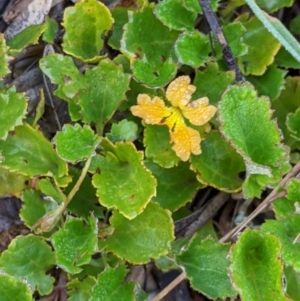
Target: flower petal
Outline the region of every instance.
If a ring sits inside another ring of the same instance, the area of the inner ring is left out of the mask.
[[[192,124],[200,126],[208,122],[214,115],[217,109],[213,105],[209,105],[209,101],[207,97],[203,97],[190,103],[186,106],[184,107],[180,107],[182,111],[182,113]]]
[[[134,106],[131,107],[131,110],[132,114],[141,118],[148,124],[161,124],[162,120],[167,117],[171,115],[170,109],[166,107],[164,101],[160,98],[158,97],[154,97],[151,101],[151,97],[146,94],[139,94],[137,99],[138,101],[138,105]]]
[[[177,122],[174,129],[170,134],[171,138],[171,142],[173,142],[173,146],[172,147],[178,157],[183,161],[187,161],[189,158],[191,154],[199,155],[201,152],[200,144],[201,140],[199,132],[191,128],[186,126],[183,121],[181,122]]]
[[[184,106],[188,104],[191,98],[191,95],[195,92],[196,88],[195,86],[191,85],[190,84],[190,80],[191,81],[189,76],[181,76],[176,79],[170,83],[167,89],[166,94],[167,99],[169,100],[174,107],[180,107]]]

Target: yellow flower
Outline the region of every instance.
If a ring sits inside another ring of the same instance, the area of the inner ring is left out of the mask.
[[[186,125],[184,118],[188,119],[192,124],[199,126],[205,124],[212,118],[216,111],[215,107],[208,104],[209,102],[208,98],[204,97],[194,101],[190,102],[192,94],[195,92],[196,88],[194,85],[190,85],[190,78],[187,76],[181,76],[171,82],[166,91],[166,96],[172,105],[172,107],[166,107],[164,102],[160,97],[155,97],[152,99],[146,94],[139,94],[137,99],[138,105],[131,107],[133,115],[140,117],[148,124],[164,125],[168,126],[173,150],[175,151],[176,155],[184,161],[188,160],[191,154],[200,154],[201,152],[200,144],[201,140],[199,132]]]

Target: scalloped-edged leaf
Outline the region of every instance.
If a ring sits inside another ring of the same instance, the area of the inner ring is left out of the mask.
[[[197,88],[194,94],[192,99],[198,99],[202,97],[208,97],[210,105],[216,105],[219,100],[220,100],[222,95],[228,86],[234,83],[235,76],[234,72],[230,71],[225,72],[219,69],[218,65],[215,63],[209,63],[206,68],[202,71],[196,70],[196,75],[195,79],[193,83]]]
[[[291,113],[287,115],[287,120],[286,125],[288,129],[290,132],[290,136],[295,139],[298,140],[300,140],[300,110],[299,108],[294,112],[296,113]]]
[[[145,128],[144,135],[144,144],[146,148],[145,154],[147,158],[165,168],[170,168],[176,166],[180,160],[176,155],[175,151],[173,150],[170,142],[170,138],[168,128],[165,126],[152,125],[144,124]]]
[[[181,30],[194,31],[194,23],[196,19],[197,14],[190,10],[186,9],[183,5],[184,1],[182,0],[165,0],[158,3],[155,7],[154,11],[156,15],[164,25],[168,26],[171,29],[177,30]]]
[[[124,283],[125,277],[128,271],[123,264],[122,266],[114,268],[109,267],[102,273],[98,276],[97,283],[93,286],[92,292],[90,296],[89,301],[106,301],[110,300],[127,301],[135,301],[134,290],[134,283]]]
[[[243,180],[239,177],[239,173],[245,171],[245,167],[243,159],[217,131],[211,131],[201,143],[202,153],[196,156],[192,155],[191,165],[191,169],[195,171],[197,175],[197,178],[202,184],[212,186],[220,190],[228,192],[235,192],[240,190],[243,183]]]
[[[274,120],[271,120],[272,113],[270,109],[270,103],[266,97],[257,98],[257,93],[251,84],[246,82],[246,83],[229,87],[223,95],[222,99],[219,103],[219,120],[221,124],[221,132],[243,158],[245,162],[246,166],[247,175],[263,175],[268,177],[272,177],[272,168],[278,165],[287,155],[287,150],[281,143],[281,138],[280,133]]]
[[[9,47],[9,54],[14,55],[18,54],[21,51],[26,47],[30,45],[34,45],[38,43],[40,36],[42,35],[46,28],[46,24],[35,24],[29,26],[15,36],[6,43]]]
[[[247,20],[247,15],[242,15],[240,20],[246,29],[246,32],[243,36],[243,41],[248,47],[248,53],[242,56],[238,59],[239,67],[245,75],[253,74],[251,75],[262,75],[266,70],[267,66],[271,65],[274,61],[274,57],[277,53],[280,48],[280,44],[278,40],[268,31],[258,19],[254,16],[249,20]]]
[[[300,207],[300,203],[298,203],[295,207],[295,202],[284,197],[276,200],[272,203],[272,206],[276,215],[276,218],[279,219],[283,217],[287,217],[292,215],[292,214],[296,213],[297,207],[299,208]]]
[[[28,183],[29,177],[20,174],[15,172],[10,172],[9,170],[2,168],[0,168],[0,184],[1,182],[0,189],[0,197],[7,195],[18,196],[16,197],[20,196],[21,192],[26,188]]]
[[[294,34],[300,34],[300,16],[298,13],[289,23],[289,27],[290,31]]]
[[[292,178],[288,183],[286,188],[287,192],[286,198],[287,198],[292,201],[300,201],[300,179],[296,178]]]
[[[247,53],[248,47],[243,41],[242,35],[245,34],[246,30],[242,23],[240,22],[233,22],[225,25],[222,28],[223,31],[229,46],[232,52],[234,57],[238,57],[243,55]],[[221,45],[215,41],[214,42],[215,55],[218,59],[222,59],[222,52]]]
[[[50,178],[42,178],[44,179],[39,179],[36,186],[45,196],[52,198],[56,202],[59,204],[60,204],[66,201],[66,196],[56,187],[55,187]]]
[[[267,0],[256,0],[256,2],[260,7],[269,12],[273,12],[279,9],[284,7],[288,7],[292,6],[292,5],[294,1],[292,0],[271,0],[273,1]]]
[[[122,66],[117,66],[111,60],[106,59],[101,61],[95,68],[86,70],[85,79],[86,83],[84,88],[79,91],[78,98],[81,108],[81,113],[83,117],[83,121],[88,124],[94,122],[99,125],[105,124],[112,116],[121,102],[121,101],[125,99],[125,94],[128,88],[130,80],[130,76],[124,73]]]
[[[101,128],[114,113],[121,101],[125,99],[125,94],[129,86],[130,76],[124,73],[122,66],[118,66],[113,62],[107,59],[102,60],[95,68],[86,70],[85,76],[81,75],[70,57],[64,56],[57,54],[52,54],[40,60],[40,67],[45,74],[50,78],[52,82],[59,85],[58,89],[55,91],[55,95],[65,100],[69,103],[69,111],[71,116],[74,121],[81,119],[86,123],[95,122]]]
[[[110,132],[106,136],[110,141],[114,143],[118,141],[133,141],[137,139],[138,137],[138,128],[137,124],[132,121],[127,121],[129,120],[125,119],[121,121],[112,125]]]
[[[285,218],[278,220],[269,220],[264,223],[261,228],[262,233],[274,234],[281,243],[282,250],[281,251],[283,263],[287,266],[292,266],[298,273],[300,270],[299,254],[300,250],[300,241],[294,241],[300,232],[300,214],[295,214],[295,215]]]
[[[56,146],[56,150],[59,156],[63,159],[72,163],[75,163],[82,160],[87,158],[93,152],[95,147],[100,140],[100,138],[96,136],[90,127],[86,125],[82,127],[78,124],[73,125],[67,124],[63,127],[62,131],[57,133],[54,139]]]
[[[94,277],[88,276],[81,281],[78,279],[74,279],[67,283],[68,293],[68,301],[84,301],[89,300],[89,297],[94,286],[97,282],[97,281]]]
[[[177,167],[167,169],[162,167],[157,164],[150,161],[145,162],[146,167],[150,170],[155,177],[157,181],[157,195],[151,200],[160,204],[164,208],[174,211],[193,199],[193,197],[198,189],[204,187],[199,183],[197,182],[196,175],[189,168],[189,164],[181,162]]]
[[[108,8],[103,3],[93,0],[83,0],[72,6],[67,7],[64,11],[64,18],[63,25],[65,28],[65,34],[63,40],[62,46],[65,53],[72,55],[86,62],[94,62],[100,59],[99,53],[102,48],[104,43],[102,37],[103,34],[110,29],[113,23],[113,19]]]
[[[75,195],[72,199],[72,201],[68,204],[67,209],[73,213],[77,215],[86,219],[93,213],[95,217],[100,218],[104,218],[103,212],[103,208],[99,206],[98,200],[96,196],[96,190],[92,183],[92,178],[87,174]],[[71,190],[74,186],[78,180],[81,174],[81,170],[76,168],[70,168],[70,174],[72,177],[72,181],[69,185],[64,191],[66,195],[70,193]]]
[[[43,40],[48,43],[54,43],[55,36],[57,33],[59,29],[58,23],[53,19],[46,16],[46,28],[43,34]]]
[[[108,208],[116,208],[125,216],[129,219],[133,219],[142,212],[156,192],[156,179],[151,175],[150,171],[145,168],[142,162],[143,158],[142,152],[138,152],[135,147],[131,142],[117,142],[116,145],[111,144],[107,139],[106,143],[108,142],[109,151],[107,152],[106,157],[102,157],[99,163],[101,173],[93,175],[93,184],[97,189],[97,195],[99,198],[100,203]]]
[[[111,14],[114,20],[115,20],[110,38],[109,37],[108,44],[114,49],[119,50],[121,46],[121,41],[120,43],[124,30],[124,26],[128,21],[128,8],[126,7],[119,7],[117,6],[111,10]],[[129,9],[132,10],[132,8]]]
[[[3,34],[0,34],[0,78],[4,77],[4,76],[10,72],[9,68],[8,67],[9,56],[7,54],[9,48],[7,47],[5,39]]]
[[[59,181],[59,178],[67,174],[67,166],[65,162],[57,156],[51,143],[39,131],[32,128],[26,124],[25,125],[17,126],[13,132],[11,132],[5,141],[0,141],[1,166],[5,167],[12,171],[17,171],[25,175],[33,176],[42,175],[50,176]]]
[[[15,87],[13,87],[6,91],[0,89],[0,108],[1,106],[0,115],[0,125],[1,123],[0,132],[0,139],[3,140],[7,139],[8,132],[12,130],[17,126],[22,124],[22,119],[25,117],[27,108],[27,101],[23,95],[19,93],[17,93]]]
[[[231,256],[231,261],[230,270],[234,288],[239,294],[242,300],[285,301],[289,300],[285,296],[283,290],[282,275],[283,277],[283,267],[280,260],[280,242],[275,236],[266,234],[262,235],[257,231],[248,229],[241,234],[237,243],[232,247]]]
[[[170,57],[173,52],[173,46],[178,36],[178,32],[171,30],[160,22],[153,13],[153,5],[145,5],[141,10],[134,12],[129,12],[129,21],[124,28],[124,32],[121,43],[121,51],[133,59],[137,57],[143,57],[144,54],[148,62],[153,66],[153,70],[160,69],[166,59]]]
[[[73,218],[69,218],[64,225],[64,227],[56,232],[52,237],[52,243],[54,248],[56,252],[57,263],[61,268],[70,273],[78,273],[83,270],[79,266],[89,263],[91,259],[91,256],[95,253],[97,246],[97,233],[98,235],[97,220],[93,217],[88,218],[88,224],[85,224],[83,220]]]
[[[153,68],[153,65],[148,62],[145,57],[141,60],[135,60],[132,67],[134,77],[139,81],[144,83],[150,87],[162,87],[166,85],[176,74],[177,66],[172,60],[171,58],[167,59],[160,68]]]
[[[279,51],[275,57],[274,64],[281,67],[288,68],[296,69],[300,68],[300,62],[297,61],[285,48],[281,47]]]
[[[300,299],[300,274],[295,272],[292,267],[288,267],[284,269],[284,273],[286,284],[286,291],[288,296],[294,301],[299,301]]]
[[[24,281],[16,279],[17,278],[8,275],[2,274],[0,274],[0,291],[1,301],[11,301],[12,297],[14,301],[33,301],[32,294],[30,290],[30,287]]]
[[[38,290],[41,295],[49,294],[53,288],[54,278],[46,274],[46,271],[50,268],[55,265],[55,259],[54,254],[49,245],[45,241],[38,237],[31,234],[28,235],[16,237],[10,244],[7,250],[2,253],[0,257],[0,269],[6,273],[13,276],[18,279],[25,279],[30,286],[32,291]]]
[[[198,31],[192,31],[194,32],[189,32],[181,34],[175,44],[175,52],[177,56],[180,63],[188,65],[195,68],[199,68],[202,65],[208,60],[208,56],[211,50],[207,36],[206,36]]]
[[[54,200],[50,199],[43,199],[41,196],[40,192],[35,190],[27,190],[23,192],[22,198],[23,204],[20,211],[20,217],[25,224],[30,228],[41,218],[47,213],[48,213],[56,209],[58,205],[57,204]]]
[[[228,253],[230,246],[229,244],[221,244],[209,237],[204,240],[203,241],[197,233],[191,240],[188,245],[180,254],[176,256],[176,263],[181,266],[183,266],[192,287],[207,296],[211,299],[215,299],[219,298],[224,299],[227,297],[233,297],[237,294],[232,289],[227,269],[229,265]]]
[[[292,137],[290,132],[287,127],[286,123],[289,113],[294,113],[300,106],[300,77],[287,77],[286,82],[284,88],[278,98],[275,99],[271,104],[274,111],[274,117],[277,119],[278,125],[280,128],[284,137],[284,143],[291,147],[291,149],[298,148],[300,145],[300,143]]]
[[[247,80],[253,84],[257,90],[259,95],[265,95],[269,97],[271,101],[275,100],[279,95],[284,86],[285,81],[284,78],[287,72],[281,69],[277,68],[276,68],[274,64],[271,64],[267,69],[265,73],[261,76],[247,76]]]
[[[244,0],[249,6],[258,19],[262,22],[268,32],[270,32],[282,45],[299,63],[300,61],[300,44],[296,39],[286,28],[281,22],[280,20],[276,18],[269,15],[260,9],[254,0]],[[266,46],[266,41],[264,41],[263,45]],[[266,50],[263,46],[262,48]]]
[[[174,241],[173,226],[173,222],[169,211],[161,208],[159,204],[150,202],[142,213],[132,220],[129,220],[119,213],[114,211],[109,223],[115,228],[113,234],[107,238],[105,242],[106,250],[112,252],[118,256],[132,263],[139,264],[148,263],[151,258],[156,259],[163,255],[166,255],[170,248],[171,241]]]

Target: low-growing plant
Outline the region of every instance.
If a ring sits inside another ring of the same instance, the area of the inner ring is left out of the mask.
[[[139,0],[109,8],[95,0],[83,0],[65,9],[61,25],[48,17],[43,24],[31,25],[13,37],[0,35],[0,77],[8,76],[12,59],[33,44],[45,45],[46,50],[38,63],[44,77],[45,89],[40,91],[40,98],[32,116],[28,112],[28,99],[12,85],[0,84],[0,160],[1,196],[14,195],[22,199],[20,218],[32,233],[15,237],[0,257],[0,300],[43,300],[43,296],[55,294],[53,267],[58,267],[67,279],[68,301],[116,300],[120,301],[147,300],[147,295],[139,285],[125,280],[130,265],[143,265],[152,262],[161,270],[177,269],[182,272],[177,281],[188,279],[192,288],[210,299],[256,301],[300,300],[300,217],[299,213],[300,181],[297,176],[300,171],[299,155],[300,145],[300,77],[296,76],[300,67],[300,45],[273,13],[293,4],[293,0],[226,1],[165,0],[155,3]],[[245,204],[260,198],[260,204],[232,230],[219,239],[211,223],[203,228],[190,222],[186,228],[179,222],[192,212],[184,209],[198,191],[209,192],[210,187],[218,210],[231,194],[242,193]],[[53,96],[67,103],[70,122],[62,124],[57,116],[57,133],[46,132],[40,123],[45,110],[45,99]],[[275,215],[256,227],[251,227],[251,221],[271,205]],[[300,24],[297,16],[291,23],[297,35]],[[209,26],[203,28],[206,19]]]

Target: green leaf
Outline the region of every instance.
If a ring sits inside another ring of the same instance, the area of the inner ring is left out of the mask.
[[[169,211],[161,208],[159,204],[150,202],[143,212],[138,216],[132,220],[129,220],[122,215],[115,211],[110,219],[110,223],[114,228],[113,234],[106,239],[105,243],[107,251],[112,252],[118,256],[132,263],[139,264],[148,263],[151,258],[157,259],[161,256],[166,254],[170,248],[171,241],[174,240],[173,229],[173,222]]]
[[[32,296],[30,289],[30,287],[24,281],[20,280],[17,279],[11,276],[3,274],[0,274],[0,290],[1,300],[4,301],[11,301],[13,295],[13,300],[16,301],[33,301]]]
[[[275,57],[274,65],[282,67],[296,69],[300,68],[300,62],[295,59],[289,52],[284,49],[286,48],[281,47],[281,48]]]
[[[253,84],[257,90],[259,95],[265,95],[269,97],[271,101],[274,101],[279,95],[281,91],[282,89],[283,91],[285,81],[284,78],[287,72],[278,68],[276,68],[273,63],[267,69],[265,73],[261,76],[247,76],[247,80]]]
[[[243,22],[244,27],[246,28],[246,32],[243,36],[243,41],[248,47],[248,53],[244,55],[238,59],[239,67],[245,75],[253,74],[251,75],[262,75],[266,71],[266,67],[272,64],[274,60],[274,57],[280,48],[280,44],[278,40],[268,31],[260,21],[254,15],[250,20],[246,21],[247,15],[242,15],[241,18]]]
[[[274,118],[276,118],[279,126],[281,130],[284,137],[284,143],[291,147],[292,150],[296,148],[300,147],[300,143],[298,142],[292,137],[290,132],[287,127],[286,123],[289,113],[294,113],[300,106],[300,77],[287,77],[286,82],[284,88],[281,92],[280,96],[272,102],[272,109],[274,109]]]
[[[4,76],[10,72],[9,68],[8,67],[9,56],[7,55],[8,49],[5,39],[3,34],[0,34],[0,78],[4,77]]]
[[[103,3],[93,0],[85,0],[77,3],[73,6],[67,7],[64,11],[64,20],[63,25],[65,28],[65,33],[62,46],[65,53],[72,55],[86,62],[97,62],[100,58],[99,53],[103,46],[102,34],[111,28],[113,21],[109,10]]]
[[[149,171],[144,167],[142,162],[143,158],[143,154],[137,151],[132,143],[128,142],[117,142],[116,145],[111,144],[108,140],[104,141],[108,143],[108,147],[110,148],[105,157],[101,158],[100,163],[100,169],[101,173],[93,175],[93,184],[97,189],[97,195],[101,204],[108,208],[116,208],[122,214],[129,219],[133,219],[142,212],[156,192],[156,181]]]
[[[230,270],[234,288],[239,294],[242,300],[257,300],[272,301],[276,300],[281,301],[287,301],[288,299],[284,296],[282,280],[283,268],[280,259],[280,244],[278,240],[275,236],[266,234],[262,236],[258,231],[247,229],[241,235],[237,243],[232,248]]]
[[[104,125],[112,116],[121,102],[121,101],[125,99],[125,93],[128,88],[130,79],[129,75],[124,73],[122,67],[116,65],[109,60],[102,60],[98,65],[98,66],[92,69],[88,69],[85,74],[86,83],[84,88],[79,91],[79,103],[82,109],[81,112],[83,116],[83,121],[88,124],[94,122],[98,125]]]
[[[53,43],[56,35],[59,29],[58,23],[53,19],[46,16],[46,29],[43,35],[43,40],[48,43]]]
[[[242,158],[231,146],[228,142],[223,139],[217,131],[211,131],[201,143],[202,154],[196,156],[192,155],[191,165],[191,169],[195,171],[197,175],[197,178],[202,184],[211,186],[223,191],[230,192],[235,192],[240,190],[243,183],[243,180],[239,177],[239,173],[243,172],[245,168],[244,162]]]
[[[0,151],[2,159],[1,166],[5,167],[12,171],[17,171],[25,175],[32,176],[41,175],[50,176],[57,180],[67,174],[67,166],[65,162],[57,156],[51,143],[38,131],[25,124],[15,128],[14,132],[10,133],[5,142],[0,140]]]
[[[243,85],[229,87],[223,95],[221,102],[219,104],[219,120],[221,124],[220,130],[225,137],[242,156],[245,162],[248,177],[252,175],[263,175],[271,178],[273,170],[280,162],[284,160],[287,155],[287,150],[280,142],[281,136],[275,122],[271,118],[270,104],[267,98],[263,97],[258,98],[257,94],[252,85],[248,83],[241,84]],[[264,178],[264,185],[268,180]]]
[[[230,71],[225,72],[221,71],[216,63],[209,63],[206,68],[202,71],[196,70],[196,76],[193,85],[195,85],[197,89],[193,95],[193,101],[202,97],[208,97],[210,105],[216,105],[219,100],[220,100],[222,95],[228,86],[234,83],[234,79],[235,77],[234,72]]]
[[[95,253],[97,245],[97,236],[98,230],[97,225],[97,221],[94,217],[90,217],[87,226],[81,219],[69,218],[65,223],[63,228],[56,232],[52,237],[52,243],[54,248],[56,252],[57,264],[68,273],[79,273],[82,269],[78,267],[91,261],[91,256]]]
[[[287,294],[292,300],[296,301],[300,301],[300,274],[295,272],[292,267],[288,267],[284,269],[284,273],[285,279],[287,286],[286,290]]]
[[[295,34],[300,34],[300,15],[298,14],[297,16],[290,21],[289,26],[290,31]]]
[[[63,127],[62,131],[57,133],[54,139],[56,146],[56,150],[59,156],[63,159],[72,163],[75,163],[82,160],[86,159],[94,150],[96,146],[99,142],[100,138],[96,136],[90,127],[86,125],[82,127],[78,124],[73,125],[67,124]]]
[[[52,198],[56,203],[60,204],[66,201],[66,196],[54,185],[50,179],[51,178],[42,178],[44,179],[39,179],[37,183],[37,188],[42,191],[40,192],[42,193],[48,197]]]
[[[30,45],[34,45],[38,43],[40,36],[42,35],[46,28],[46,24],[35,24],[27,27],[22,31],[16,35],[6,43],[9,47],[9,53],[12,55],[16,55],[26,47]]]
[[[21,192],[27,187],[27,183],[29,179],[29,177],[19,174],[20,173],[11,172],[3,168],[0,168],[0,184],[1,182],[0,189],[0,197],[2,197],[6,195],[20,196]]]
[[[286,188],[287,192],[286,198],[293,201],[299,201],[300,199],[300,179],[296,178],[292,178],[288,183]]]
[[[215,299],[219,298],[224,299],[227,297],[233,297],[237,294],[232,289],[227,269],[229,265],[228,253],[230,246],[229,244],[222,244],[215,241],[210,237],[202,241],[197,233],[191,240],[188,245],[180,254],[176,256],[176,263],[183,267],[192,287],[205,295],[211,299]]]
[[[0,139],[3,140],[7,139],[8,132],[13,130],[17,126],[22,124],[22,119],[25,117],[27,108],[27,102],[25,98],[22,94],[16,92],[15,87],[13,87],[6,91],[0,90],[0,104],[1,108],[0,115],[0,121],[1,125],[0,130]]]
[[[198,68],[204,64],[209,58],[208,56],[211,50],[207,36],[197,31],[190,32],[181,34],[175,44],[175,51],[177,56],[180,63],[188,65],[195,68]]]
[[[128,74],[124,74],[122,67],[116,65],[111,61],[107,59],[103,60],[95,67],[86,71],[85,76],[82,76],[79,71],[75,66],[71,58],[55,54],[43,58],[40,62],[40,66],[43,72],[50,78],[52,82],[59,85],[58,89],[55,91],[55,95],[69,102],[69,111],[73,121],[81,119],[86,123],[95,122],[100,129],[109,120],[116,110],[121,101],[125,99],[125,93],[128,88],[130,79]]]
[[[96,285],[93,287],[92,292],[90,296],[89,301],[106,301],[110,300],[127,301],[135,301],[135,297],[133,292],[134,288],[134,283],[124,283],[124,280],[127,273],[127,270],[123,265],[114,269],[109,267],[102,273],[98,277]]]
[[[242,23],[240,22],[233,22],[223,26],[222,29],[223,31],[229,46],[232,52],[234,57],[238,57],[246,54],[248,49],[247,45],[243,42],[243,38],[241,37],[245,34],[246,30]],[[215,57],[219,60],[221,60],[223,55],[221,45],[214,40],[214,45]]]
[[[299,127],[300,121],[300,109],[297,109],[295,113],[293,114],[291,113],[287,115],[287,120],[286,125],[288,129],[290,132],[291,137],[297,140],[300,140],[300,131]]]
[[[300,232],[300,214],[295,214],[295,215],[285,218],[278,220],[269,220],[264,223],[261,228],[262,233],[267,233],[275,235],[281,243],[282,250],[281,252],[283,261],[286,266],[292,266],[298,273],[300,270],[299,254],[300,250],[300,241],[294,241]]]
[[[111,128],[110,132],[106,136],[110,141],[114,143],[118,141],[131,141],[131,142],[137,139],[138,137],[138,128],[137,124],[133,122],[126,119],[124,119],[118,123],[114,123]]]
[[[48,213],[56,209],[58,205],[57,204],[54,200],[50,199],[42,199],[40,195],[40,192],[35,190],[27,190],[23,192],[22,198],[23,204],[20,211],[20,217],[25,224],[30,228],[41,218],[47,213]]]
[[[297,41],[278,19],[271,16],[261,10],[254,0],[244,0],[249,6],[258,19],[262,22],[265,27],[283,46],[299,63],[300,61],[300,46]],[[265,40],[263,45],[267,45]],[[288,1],[292,4],[291,0]]]
[[[156,5],[154,11],[156,15],[164,25],[168,26],[170,29],[179,30],[183,30],[194,31],[194,23],[196,19],[197,14],[187,9],[183,5],[184,1],[180,0],[163,0]]]
[[[297,201],[297,205],[295,202],[284,197],[285,198],[280,198],[273,202],[273,208],[276,215],[276,218],[279,219],[283,217],[287,217],[290,216],[295,213],[297,207],[296,206],[300,207],[300,205]]]
[[[67,209],[73,213],[87,220],[90,216],[92,212],[98,218],[103,218],[103,209],[99,205],[98,200],[96,196],[96,189],[92,184],[92,180],[90,176],[86,175],[79,189],[76,193],[71,202],[68,204]],[[74,186],[78,180],[81,174],[81,170],[76,168],[70,168],[70,174],[72,177],[72,181],[69,185],[64,191],[66,195],[70,193],[71,190]]]
[[[197,182],[196,175],[189,168],[189,164],[181,162],[178,166],[173,168],[167,169],[160,166],[150,161],[146,161],[145,164],[148,169],[152,172],[157,181],[157,195],[151,200],[160,204],[164,208],[174,211],[186,204],[188,202],[192,200],[198,188],[202,188],[201,184]]]
[[[174,151],[170,142],[169,131],[167,127],[165,126],[152,125],[144,124],[145,128],[144,135],[144,144],[146,148],[145,154],[147,158],[165,168],[170,168],[176,166],[180,160],[176,155]]]
[[[152,67],[154,66],[148,62],[144,56],[142,60],[135,60],[132,67],[134,77],[139,81],[144,83],[150,87],[162,87],[166,85],[176,74],[177,66],[172,60],[171,58],[167,59],[163,64],[160,69]]]
[[[273,12],[279,9],[284,7],[288,7],[292,6],[292,5],[294,1],[292,0],[271,0],[273,1],[267,0],[256,0],[256,2],[260,7],[269,12]]]
[[[124,26],[128,21],[128,8],[126,7],[119,7],[117,6],[111,10],[111,13],[114,20],[115,20],[113,28],[112,33],[108,41],[108,44],[114,49],[119,50],[121,46],[121,40],[124,30]]]
[[[148,62],[153,66],[153,70],[160,70],[162,65],[164,64],[165,59],[169,58],[173,52],[173,46],[179,34],[175,31],[171,30],[160,22],[153,13],[153,5],[145,5],[140,11],[132,12],[128,11],[129,17],[129,22],[125,25],[124,32],[121,43],[121,51],[132,59],[145,56]]]
[[[25,279],[30,286],[32,291],[38,290],[41,295],[49,294],[53,288],[54,278],[45,274],[47,270],[55,264],[55,258],[50,246],[45,241],[38,237],[31,234],[24,236],[18,236],[11,242],[7,250],[2,253],[0,259],[0,269],[6,273],[13,276],[18,279]]]
[[[78,279],[74,279],[67,283],[68,293],[68,301],[84,301],[89,300],[89,297],[93,288],[97,281],[94,277],[88,276],[81,281]]]

